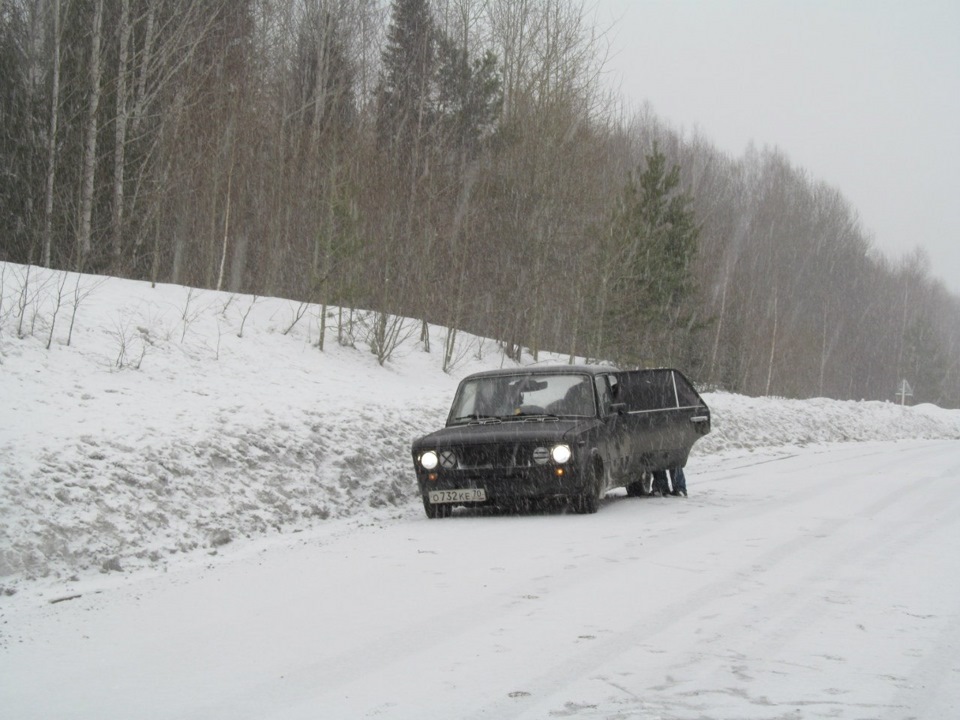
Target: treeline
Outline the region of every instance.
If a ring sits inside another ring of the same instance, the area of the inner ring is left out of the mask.
[[[628,363],[680,365],[701,383],[742,393],[891,399],[901,378],[913,385],[915,400],[960,407],[960,301],[932,278],[921,252],[893,263],[875,251],[854,210],[837,190],[811,179],[777,150],[750,150],[741,158],[726,157],[704,138],[676,133],[649,112],[629,116],[603,87],[604,38],[586,3],[567,0],[28,0],[0,2],[0,259],[374,310],[369,346],[384,360],[403,336],[395,318],[405,316],[498,338],[508,355],[549,350]],[[448,366],[456,338],[451,331],[446,348],[434,349]]]

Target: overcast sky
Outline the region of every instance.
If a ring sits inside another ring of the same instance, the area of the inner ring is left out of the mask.
[[[894,260],[920,245],[929,253],[932,275],[943,280],[950,290],[960,296],[960,0],[592,0],[601,27],[610,27],[610,80],[634,106],[648,101],[656,115],[676,129],[689,133],[696,129],[720,149],[739,158],[748,145],[776,147],[813,178],[837,187],[856,209],[875,247]]]

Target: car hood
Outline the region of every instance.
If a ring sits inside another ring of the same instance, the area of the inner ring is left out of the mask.
[[[597,421],[583,418],[575,420],[550,420],[546,421],[524,420],[511,420],[503,422],[449,426],[415,440],[413,444],[414,449],[418,448],[526,442],[555,442],[566,439],[576,430],[583,430],[592,426]]]

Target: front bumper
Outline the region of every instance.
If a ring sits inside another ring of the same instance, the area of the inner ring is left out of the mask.
[[[585,486],[583,473],[573,464],[556,465],[550,464],[541,467],[459,470],[438,468],[429,472],[421,468],[416,468],[418,484],[421,493],[426,499],[428,491],[443,490],[484,489],[488,505],[519,499],[551,498],[578,495],[588,491]]]

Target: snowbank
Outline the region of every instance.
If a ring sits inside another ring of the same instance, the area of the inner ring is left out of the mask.
[[[423,352],[418,325],[409,320],[400,330],[401,343],[382,367],[366,342],[369,317],[328,308],[323,352],[318,348],[320,308],[290,301],[45,271],[0,262],[0,582],[8,586],[22,579],[162,565],[178,553],[213,549],[237,539],[299,530],[331,518],[364,517],[379,519],[421,512],[408,452],[411,439],[441,425],[458,379],[468,372],[500,366],[504,361],[493,342],[460,334],[452,373],[441,371],[444,328],[430,328],[433,353]],[[905,408],[885,403],[758,399],[715,392],[706,396],[714,415],[713,433],[695,447],[697,454],[747,452],[764,447],[857,440],[960,437],[960,412],[931,407]]]
[[[820,443],[859,441],[960,438],[960,411],[943,409],[932,405],[902,407],[893,403],[872,401],[839,401],[823,398],[796,400],[777,398],[754,398],[724,393],[708,393],[703,396],[712,410],[712,432],[694,446],[694,452],[701,455],[785,446],[803,446]]]

